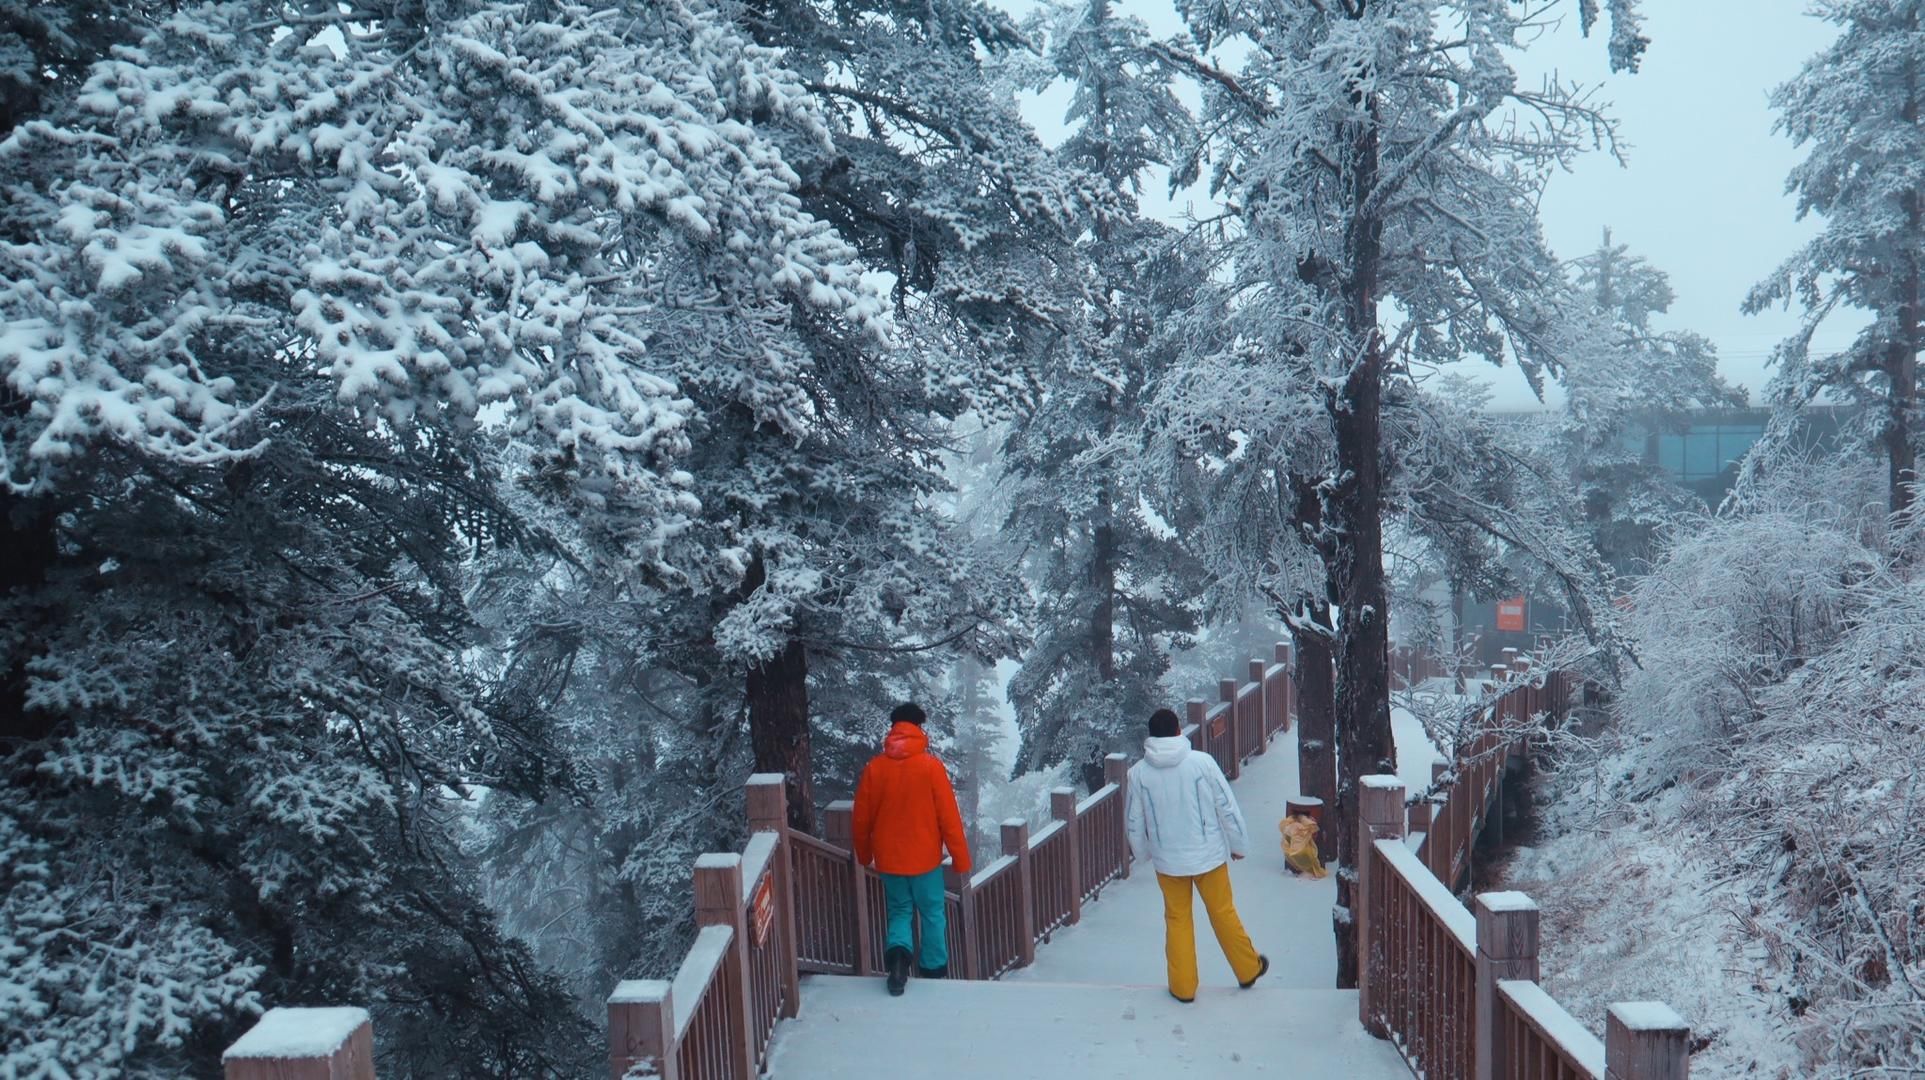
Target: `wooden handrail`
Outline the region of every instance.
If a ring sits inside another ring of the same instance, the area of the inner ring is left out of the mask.
[[[1600,1042],[1537,985],[1538,907],[1523,893],[1480,893],[1474,916],[1404,842],[1404,790],[1396,776],[1364,777],[1358,827],[1362,859],[1357,878],[1360,1018],[1368,1031],[1392,1040],[1418,1075],[1469,1076],[1481,1080],[1686,1080],[1690,1029],[1676,1013],[1660,1003],[1622,1003],[1609,1007],[1606,1041]]]
[[[1357,908],[1361,964],[1360,1017],[1366,1026],[1395,1040],[1408,1061],[1429,1075],[1474,1076],[1481,1080],[1544,1076],[1612,1080],[1684,1080],[1690,1028],[1661,1003],[1611,1005],[1602,1042],[1579,1025],[1536,983],[1536,906],[1520,894],[1482,894],[1474,916],[1431,867],[1455,875],[1514,746],[1487,732],[1449,769],[1444,802],[1415,852],[1403,839],[1411,816],[1396,777],[1366,777],[1361,800]],[[608,998],[611,1077],[647,1075],[668,1080],[746,1079],[764,1068],[775,1023],[796,1013],[800,970],[868,975],[876,970],[882,931],[880,877],[850,853],[850,804],[826,807],[823,839],[788,829],[783,777],[757,774],[748,784],[749,839],[740,853],[703,855],[696,863],[695,905],[701,929],[672,980],[624,980]],[[1032,960],[1037,940],[1080,917],[1080,907],[1108,882],[1129,874],[1130,856],[1124,830],[1128,761],[1115,754],[1105,760],[1105,786],[1081,800],[1066,788],[1051,792],[1051,822],[1031,837],[1024,821],[1004,823],[1001,856],[949,884],[951,977],[990,979]],[[1218,705],[1190,702],[1184,735],[1232,774],[1290,724],[1288,651],[1279,645],[1272,664],[1251,660],[1247,683],[1225,680]],[[251,1034],[227,1053],[229,1080],[338,1077],[372,1080],[372,1030],[362,1012],[353,1032],[302,1058],[255,1056],[272,1039]],[[1490,719],[1567,709],[1572,681],[1560,672],[1542,680],[1522,655],[1500,672],[1531,673],[1491,704]]]

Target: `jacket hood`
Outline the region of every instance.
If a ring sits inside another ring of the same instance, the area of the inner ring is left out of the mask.
[[[1144,743],[1144,759],[1157,768],[1172,768],[1181,762],[1192,750],[1190,740],[1183,735],[1167,737],[1148,737]]]
[[[896,722],[884,739],[883,753],[891,759],[903,759],[927,751],[928,740],[926,734],[920,726],[906,722]]]

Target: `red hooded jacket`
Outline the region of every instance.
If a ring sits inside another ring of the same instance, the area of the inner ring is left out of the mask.
[[[958,873],[969,873],[971,864],[959,808],[944,764],[927,750],[927,736],[917,724],[897,722],[885,738],[883,752],[872,759],[859,778],[853,809],[853,844],[858,861],[884,874],[918,876],[939,866],[946,846]]]

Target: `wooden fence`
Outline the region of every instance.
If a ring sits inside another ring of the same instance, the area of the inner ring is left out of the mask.
[[[1682,1080],[1687,1075],[1689,1028],[1667,1005],[1652,1002],[1616,1004],[1607,1009],[1605,1041],[1600,1042],[1538,986],[1539,915],[1528,895],[1512,892],[1479,894],[1468,910],[1446,883],[1458,880],[1503,776],[1506,760],[1525,749],[1523,720],[1542,710],[1565,716],[1576,681],[1563,672],[1531,674],[1528,658],[1515,657],[1492,673],[1501,693],[1481,718],[1485,730],[1470,740],[1454,761],[1439,765],[1436,778],[1449,781],[1435,797],[1406,806],[1404,787],[1396,776],[1366,776],[1360,795],[1358,897],[1360,964],[1360,1018],[1370,1032],[1393,1040],[1418,1076],[1511,1080]]]

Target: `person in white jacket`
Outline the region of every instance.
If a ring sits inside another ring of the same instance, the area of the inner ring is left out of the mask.
[[[1181,1002],[1193,1002],[1199,981],[1193,918],[1192,888],[1201,895],[1213,931],[1241,987],[1249,988],[1268,970],[1269,960],[1255,949],[1235,909],[1227,863],[1244,858],[1250,848],[1247,826],[1226,778],[1213,757],[1193,750],[1174,712],[1163,708],[1150,717],[1144,757],[1128,773],[1126,823],[1128,837],[1135,859],[1152,863],[1164,898],[1169,993]]]

